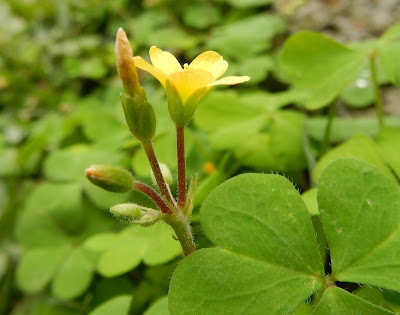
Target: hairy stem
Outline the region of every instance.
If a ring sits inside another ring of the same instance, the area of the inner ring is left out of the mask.
[[[177,157],[178,179],[178,207],[182,208],[185,204],[186,200],[186,172],[185,155],[184,132],[184,127],[177,127],[176,131],[177,133]]]
[[[184,216],[180,211],[175,214],[170,216],[165,217],[165,222],[171,226],[174,230],[179,241],[185,256],[187,256],[196,250],[196,246],[195,244],[191,226],[188,218]]]
[[[169,214],[171,215],[172,213],[168,206],[154,189],[147,185],[141,182],[135,181],[134,185],[134,189],[135,189],[142,192],[148,196],[148,197],[154,201],[154,202],[163,213]]]
[[[334,100],[333,100],[329,106],[328,121],[325,129],[323,141],[321,146],[320,155],[321,156],[326,153],[327,149],[328,151],[332,126],[336,111],[336,107],[338,100],[336,99]]]
[[[375,104],[377,115],[379,126],[382,128],[384,125],[384,121],[383,106],[382,101],[381,92],[378,80],[376,61],[377,55],[375,51],[370,54],[370,67],[371,77],[373,85],[375,100]]]
[[[155,154],[153,146],[151,142],[142,142],[142,146],[147,156],[149,161],[156,180],[156,182],[162,196],[170,203],[175,206],[175,202],[171,194],[170,190],[165,181],[162,174],[157,158]]]

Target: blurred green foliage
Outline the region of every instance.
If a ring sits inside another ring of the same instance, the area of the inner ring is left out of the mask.
[[[371,105],[373,96],[369,75],[359,57],[361,48],[355,52],[337,43],[326,53],[331,62],[333,82],[321,99],[310,105],[308,89],[299,89],[288,71],[282,71],[278,56],[283,40],[288,34],[286,18],[276,11],[272,0],[179,0],[105,1],[5,0],[0,3],[0,302],[0,314],[108,314],[130,310],[130,314],[141,314],[154,302],[146,314],[164,314],[170,276],[181,256],[180,250],[169,229],[163,226],[156,226],[147,230],[129,227],[114,220],[107,212],[110,206],[129,201],[151,206],[151,202],[139,193],[114,195],[91,185],[84,176],[84,169],[92,164],[112,164],[132,170],[137,177],[150,184],[150,168],[138,142],[130,136],[119,102],[119,94],[122,90],[115,67],[114,42],[118,26],[127,30],[135,55],[147,56],[149,47],[155,45],[176,55],[182,63],[189,62],[198,54],[206,50],[216,50],[229,62],[228,75],[249,75],[252,81],[233,90],[211,92],[201,103],[187,133],[187,151],[188,174],[199,173],[201,180],[196,205],[217,185],[233,175],[242,172],[285,172],[303,189],[308,188],[307,169],[312,167],[306,153],[317,156],[326,122],[324,105],[340,94],[349,107],[365,107]],[[169,119],[163,90],[152,77],[140,73],[142,83],[157,114],[157,133],[154,143],[159,159],[176,172],[173,123]],[[390,43],[381,47],[380,84],[399,84],[399,64],[388,66],[398,47],[399,27],[388,32],[380,41]],[[333,125],[332,143],[346,141],[361,131],[376,135],[377,127],[375,119],[361,118],[352,120],[340,119]],[[379,132],[377,143],[361,138],[352,138],[387,154],[395,171],[399,172],[397,153],[391,149],[398,141],[396,128]],[[199,247],[207,247],[210,243],[202,233],[198,223],[193,223]],[[346,58],[350,56],[351,70],[338,68],[338,52]],[[318,64],[311,70],[305,63],[288,58],[306,70],[321,71]],[[299,82],[307,88],[313,85],[314,73],[310,71],[309,81]],[[389,125],[399,126],[398,119],[391,118]],[[367,83],[361,87],[356,84],[360,78]],[[312,114],[306,109],[323,108]],[[344,82],[339,80],[344,73],[349,78]],[[346,144],[335,153],[340,155]]]

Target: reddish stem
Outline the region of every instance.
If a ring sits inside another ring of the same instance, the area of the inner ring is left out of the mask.
[[[171,204],[175,206],[175,201],[172,196],[170,190],[165,181],[162,174],[157,158],[155,154],[153,146],[151,142],[146,142],[148,143],[142,143],[142,145],[143,149],[144,149],[149,161],[156,180],[156,182],[162,196],[166,198]]]
[[[178,179],[178,207],[182,208],[183,207],[185,206],[186,200],[186,174],[185,155],[184,132],[184,127],[177,127],[176,131],[177,133],[177,157]]]
[[[154,189],[147,185],[141,182],[135,181],[134,185],[134,189],[135,189],[142,192],[148,196],[149,198],[153,200],[158,207],[163,213],[172,214],[171,210],[169,208],[165,202],[164,202],[160,196]]]

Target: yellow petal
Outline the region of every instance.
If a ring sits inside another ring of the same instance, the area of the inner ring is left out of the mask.
[[[195,69],[204,70],[209,72],[213,75],[214,81],[225,73],[228,67],[227,61],[223,60],[223,57],[217,53],[213,51],[206,51],[198,56],[192,61],[188,67],[188,69]]]
[[[172,73],[169,77],[170,80],[179,93],[183,103],[185,103],[188,98],[198,89],[200,88],[209,86],[213,80],[213,76],[208,71],[200,70],[188,70]]]
[[[246,82],[250,80],[250,77],[246,76],[229,76],[216,81],[215,81],[208,85],[208,86],[225,85],[233,85],[242,83]]]
[[[175,57],[170,53],[162,50],[154,46],[153,45],[150,49],[149,53],[152,64],[157,68],[166,74],[169,75],[174,72],[181,71],[182,69],[181,65],[179,63]]]
[[[152,75],[161,83],[164,88],[165,88],[166,81],[167,75],[149,63],[141,57],[137,56],[133,58],[136,67],[150,73]]]

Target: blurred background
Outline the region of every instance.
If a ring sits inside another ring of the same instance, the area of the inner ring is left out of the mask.
[[[288,175],[302,192],[313,186],[308,176],[309,163],[306,152],[316,152],[324,134],[326,108],[311,112],[302,107],[300,94],[291,88],[280,69],[277,59],[282,44],[294,32],[306,29],[320,32],[344,43],[378,38],[387,28],[400,21],[399,0],[134,0],[101,1],[97,0],[1,0],[0,6],[0,314],[87,314],[103,303],[119,296],[118,305],[129,308],[131,314],[165,314],[169,278],[181,256],[180,248],[171,236],[172,232],[162,225],[144,229],[128,226],[113,219],[108,212],[109,206],[128,201],[151,206],[150,201],[138,193],[111,194],[91,185],[84,176],[84,169],[92,164],[111,164],[127,168],[144,182],[151,183],[147,160],[125,123],[119,99],[122,88],[115,67],[114,44],[117,29],[122,26],[129,36],[134,53],[148,59],[148,49],[154,45],[175,54],[183,65],[205,50],[215,50],[229,62],[228,75],[249,75],[252,81],[240,86],[212,91],[201,103],[187,133],[188,174],[200,173],[200,186],[196,201],[196,207],[214,187],[228,178],[242,172],[277,172]],[[349,84],[339,97],[338,114],[343,120],[332,132],[332,144],[341,142],[360,132],[373,136],[377,131],[370,74],[361,72],[358,78]],[[176,172],[174,129],[168,115],[164,91],[152,76],[139,71],[140,79],[157,114],[157,134],[155,148],[160,160]],[[400,127],[400,91],[381,78],[385,111],[391,117],[390,124]],[[202,234],[195,211],[194,227],[199,247],[209,246],[209,242]],[[261,126],[257,119],[264,114]],[[249,140],[244,149],[243,137]]]

